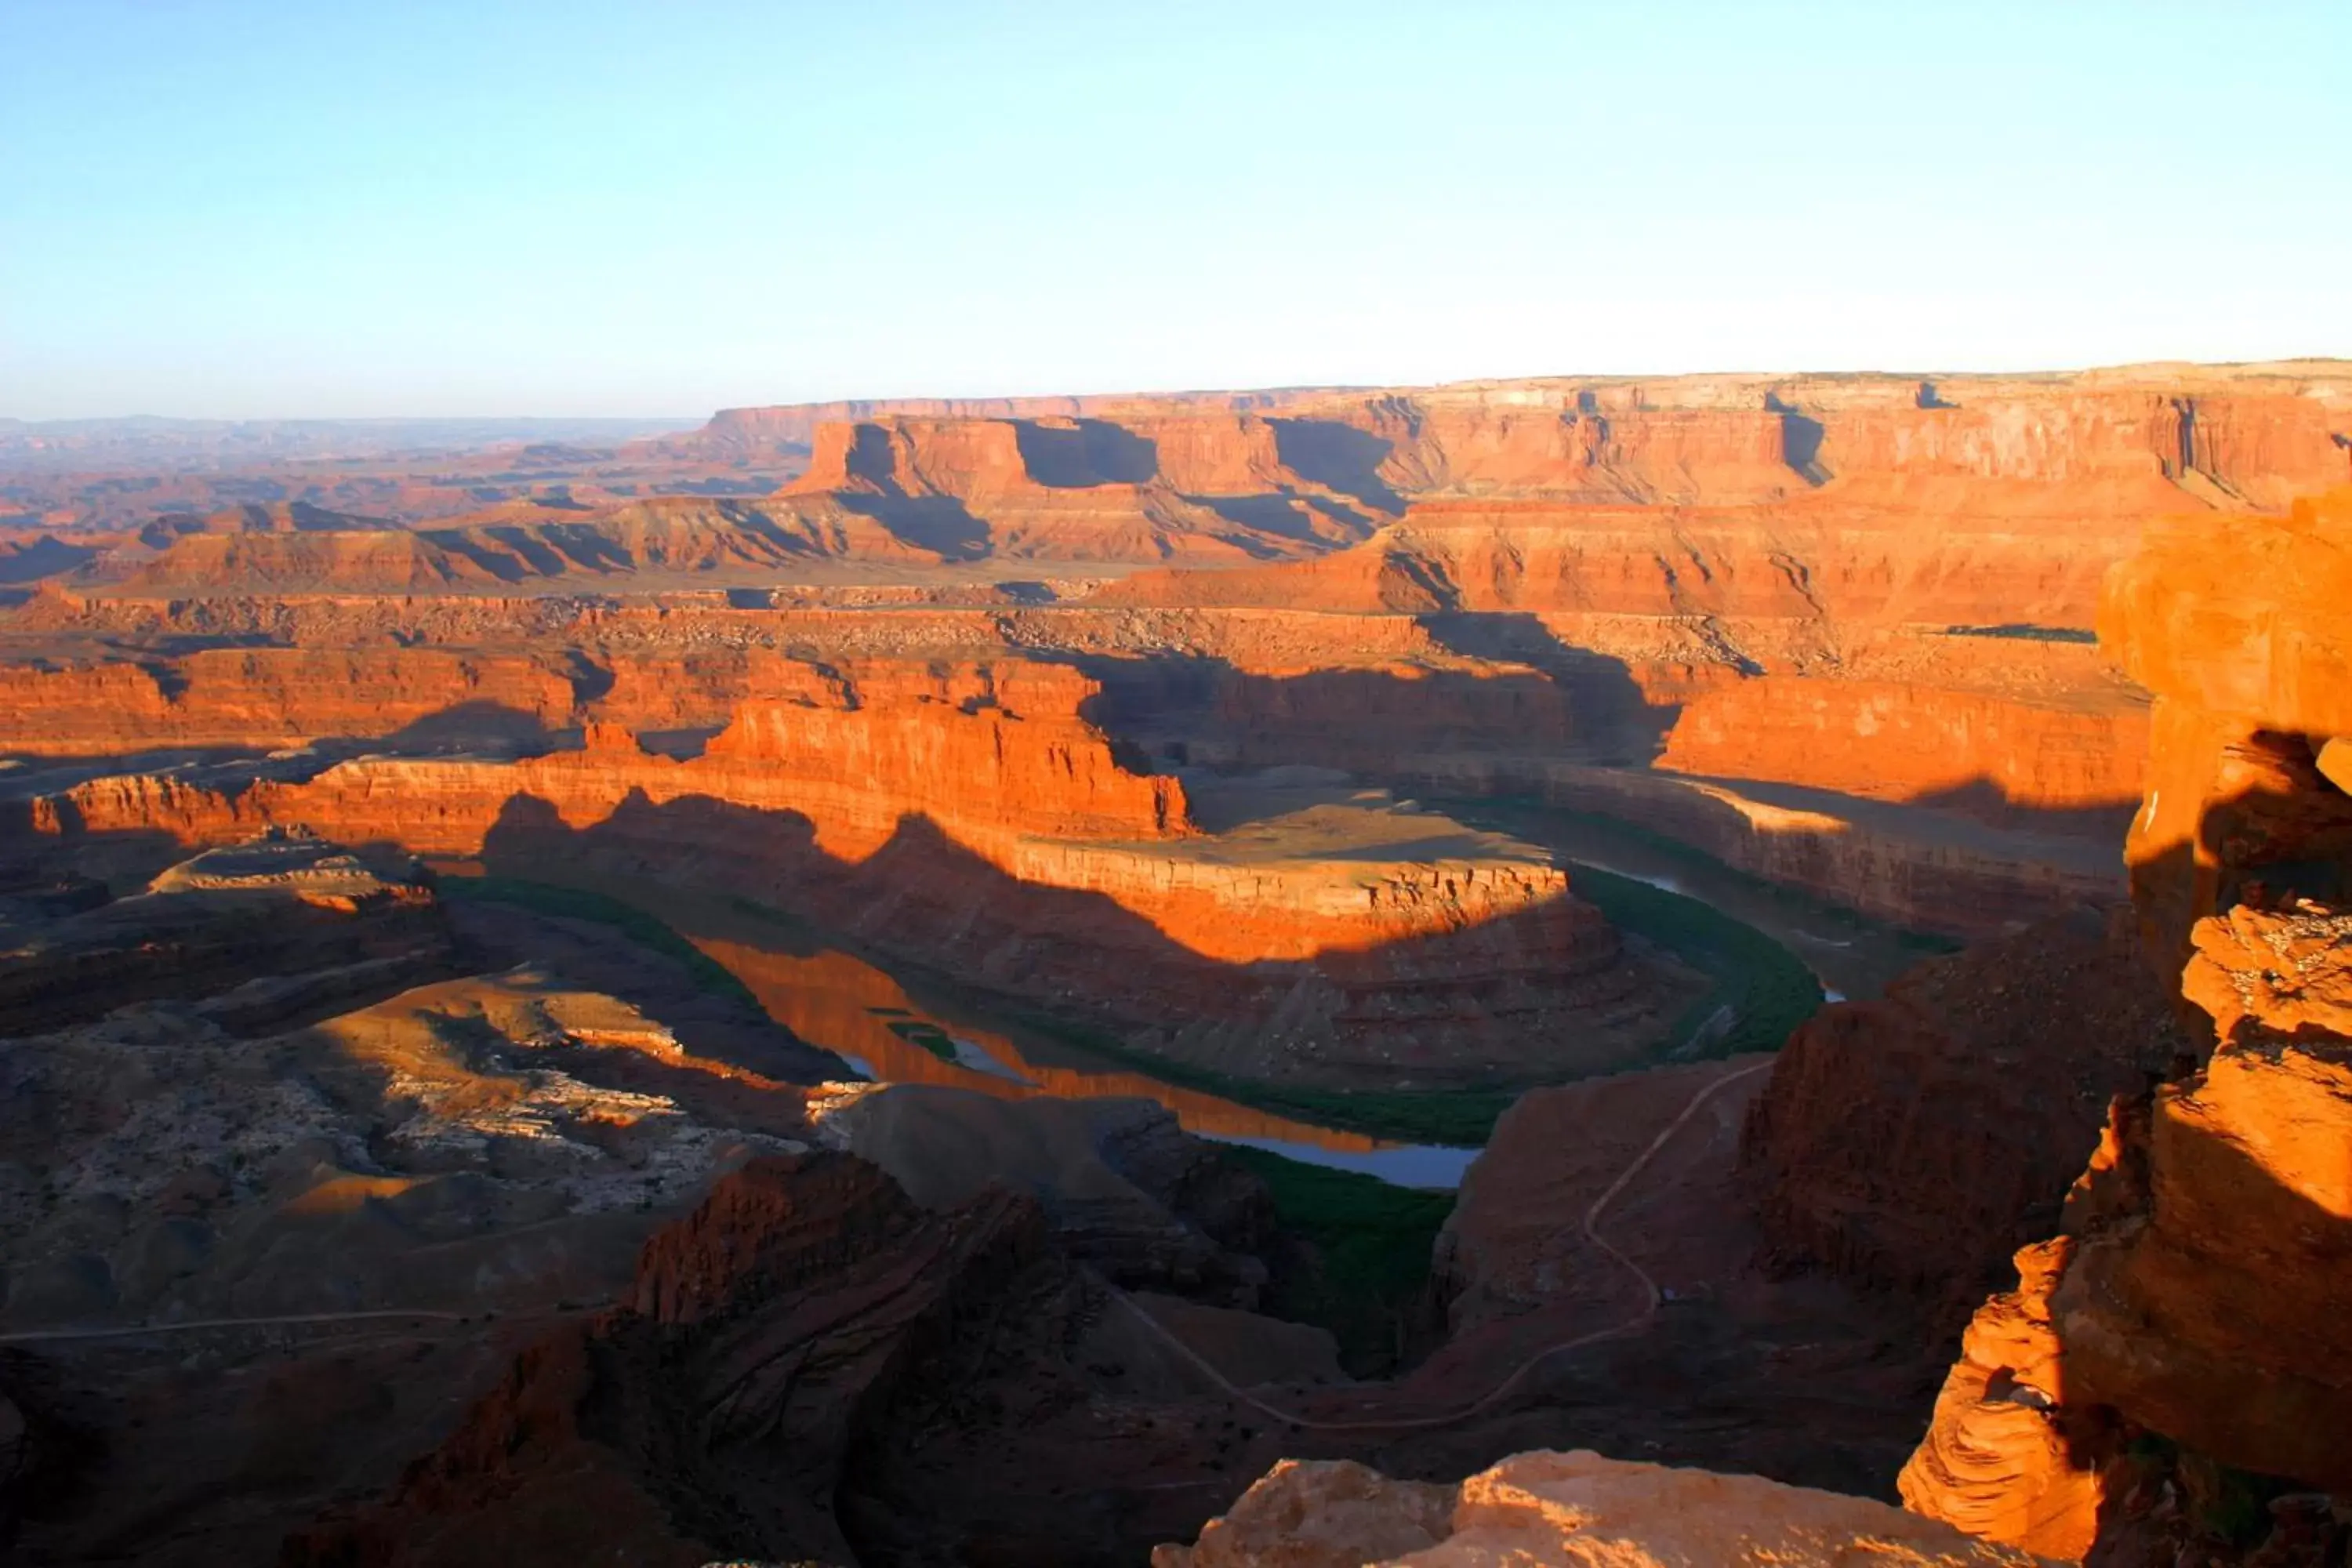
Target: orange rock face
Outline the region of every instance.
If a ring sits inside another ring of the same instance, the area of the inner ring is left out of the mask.
[[[216,648],[149,665],[124,662],[51,668],[0,665],[0,743],[17,752],[56,755],[97,754],[174,746],[288,746],[322,738],[390,735],[466,709],[470,731],[523,735],[562,725],[577,700],[574,685],[548,665],[523,655],[469,656],[432,649]]]
[[[2352,810],[2342,789],[2320,773],[2317,757],[2332,738],[2352,732],[2352,634],[2342,610],[2352,599],[2352,489],[2298,502],[2289,517],[2168,528],[2153,535],[2147,552],[2116,573],[2102,612],[2101,637],[2125,669],[2157,695],[2147,799],[2126,846],[2136,899],[2168,952],[2186,961],[2190,926],[2231,902],[2242,881],[2273,877],[2264,868],[2325,863],[2352,850]]]
[[[2144,1121],[2134,1117],[2110,1169],[2092,1173],[2083,1237],[2052,1300],[2071,1402],[2113,1407],[2137,1423],[2242,1469],[2290,1478],[2331,1492],[2352,1492],[2352,1454],[2342,1442],[2341,1415],[2352,1403],[2352,1327],[2340,1309],[2352,1278],[2352,917],[2305,902],[2288,911],[2239,908],[2199,924],[2186,994],[2212,1013],[2224,1042],[2200,1075],[2158,1090]]]
[[[1906,1506],[1976,1535],[2066,1561],[2080,1561],[2095,1544],[2122,1444],[2110,1418],[2062,1406],[2063,1352],[2052,1319],[2049,1296],[2069,1258],[2068,1244],[2063,1239],[2023,1249],[2016,1257],[2019,1288],[1991,1298],[1976,1312],[1964,1336],[1962,1354],[1939,1394],[1927,1436],[1903,1472],[1899,1489]]]
[[[1789,783],[1877,799],[1962,802],[1996,817],[2025,812],[2112,808],[2138,801],[2147,731],[2145,710],[2131,705],[2072,708],[2045,707],[1937,687],[1887,682],[1769,677],[1704,691],[1683,705],[1657,765],[1681,773]]]
[[[1564,1568],[1666,1568],[1704,1563],[1727,1568],[1818,1568],[1866,1563],[1892,1568],[2035,1568],[2038,1559],[1990,1545],[1871,1500],[1779,1484],[1760,1478],[1613,1460],[1589,1451],[1518,1453],[1451,1488],[1392,1480],[1353,1462],[1284,1463],[1259,1479],[1225,1515],[1209,1521],[1193,1546],[1164,1545],[1153,1551],[1152,1568],[1483,1568],[1495,1563],[1560,1564]]]
[[[1030,837],[1112,840],[1181,837],[1190,830],[1179,782],[1127,773],[1076,710],[1096,688],[1076,671],[1051,665],[948,667],[879,666],[858,672],[853,682],[811,673],[798,700],[748,702],[698,759],[684,763],[646,753],[618,726],[592,726],[586,749],[507,763],[380,758],[342,763],[302,783],[260,783],[238,799],[218,801],[224,830],[315,816],[345,822],[352,832],[443,855],[477,855],[510,799],[529,795],[552,804],[572,821],[601,821],[634,793],[656,805],[695,794],[757,810],[793,809],[815,825],[821,847],[855,859],[873,853],[908,816],[927,817],[961,840],[1011,847]],[[147,780],[105,779],[75,792],[53,808],[100,832],[137,826],[143,798],[163,798]],[[186,804],[152,823],[200,821],[198,796],[181,792]]]
[[[2352,669],[2341,639],[2347,515],[2341,493],[2278,519],[2162,533],[2114,579],[2100,625],[2111,648],[2158,696],[2149,795],[2129,843],[2135,889],[2158,973],[2176,984],[2218,1042],[2201,1067],[2187,1057],[2171,1082],[2116,1101],[2105,1139],[2068,1202],[2062,1237],[2020,1255],[2021,1289],[1979,1311],[1902,1489],[1910,1506],[1990,1535],[2058,1552],[2157,1551],[2149,1499],[2197,1466],[2221,1466],[2340,1495],[2352,1488],[2341,1415],[2352,1403],[2352,1349],[2341,1307],[2352,1287],[2352,804],[2322,760],[2352,711]],[[2129,1438],[2159,1437],[2179,1459],[2149,1461]]]

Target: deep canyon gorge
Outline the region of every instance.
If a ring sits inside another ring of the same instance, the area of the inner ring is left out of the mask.
[[[744,1562],[845,1564],[2192,1563],[2343,1568],[2352,1514],[2352,364],[2311,361],[2001,375],[1713,375],[751,407],[631,441],[273,453],[205,435],[0,439],[0,1547],[23,1560],[340,1568]]]

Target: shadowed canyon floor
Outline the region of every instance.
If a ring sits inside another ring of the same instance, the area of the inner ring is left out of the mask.
[[[2341,493],[2352,408],[2343,367],[2315,362],[1997,378],[1714,377],[744,410],[627,443],[364,456],[292,491],[268,447],[206,470],[77,434],[90,464],[2,449],[0,655],[0,1536],[26,1563],[1312,1563],[1715,1551],[1824,1563],[1874,1530],[1895,1562],[2329,1563],[2344,1545],[2341,1144],[2346,796]],[[166,474],[136,507],[113,463]],[[1307,1542],[1328,1509],[1364,1530]]]

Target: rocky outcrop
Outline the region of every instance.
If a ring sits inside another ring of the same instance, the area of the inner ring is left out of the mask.
[[[2220,1553],[2263,1544],[2263,1561],[2324,1561],[2336,1527],[2282,1490],[2352,1491],[2336,1418],[2352,1394],[2352,1348],[2338,1320],[2352,1267],[2352,921],[2345,904],[2352,806],[2320,761],[2348,715],[2341,620],[2346,512],[2336,497],[2279,519],[2162,536],[2116,578],[2101,626],[2121,659],[2158,697],[2149,797],[2129,845],[2137,899],[2159,975],[2173,977],[2216,1042],[2209,1059],[2185,1058],[2172,1080],[2116,1102],[2104,1140],[2067,1202],[2061,1236],[2019,1254],[2020,1289],[1980,1310],[1902,1486],[1908,1505],[1996,1537],[2106,1562],[2189,1545]],[[2222,1505],[2275,1499],[2250,1527]]]
[[[409,986],[379,973],[373,1000],[277,1033],[230,1034],[217,1019],[248,1012],[249,985],[206,1000],[201,973],[186,974],[177,1001],[123,1007],[100,1021],[11,1041],[0,1068],[11,1163],[0,1185],[0,1222],[10,1266],[0,1284],[0,1321],[21,1332],[154,1321],[409,1310],[432,1317],[604,1295],[643,1234],[720,1172],[757,1153],[796,1146],[807,1131],[797,1089],[689,1057],[668,1027],[625,1004],[532,969]]]
[[[1864,1564],[1906,1568],[2006,1564],[2022,1568],[2042,1561],[1871,1500],[1788,1486],[1758,1478],[1611,1460],[1592,1452],[1531,1452],[1514,1456],[1452,1488],[1391,1479],[1353,1462],[1282,1463],[1263,1478],[1225,1514],[1205,1525],[1195,1546],[1160,1546],[1152,1556],[1153,1568],[1462,1568],[1497,1563],[1555,1564],[1567,1568],[1671,1568],[1702,1563],[1733,1568],[1858,1568]]]
[[[2332,868],[2352,853],[2352,803],[2319,769],[2317,756],[2331,738],[2352,733],[2352,642],[2341,609],[2352,597],[2352,489],[2299,501],[2286,519],[2242,520],[2158,531],[2143,553],[2116,573],[2101,615],[2101,640],[2127,672],[2156,694],[2147,799],[2126,844],[2134,895],[2158,951],[2185,964],[2194,922],[2229,906],[2247,880],[2294,888],[2338,900],[2352,894]]]
[[[329,1010],[339,1001],[391,989],[449,971],[457,959],[451,933],[415,865],[367,864],[337,845],[297,835],[207,852],[157,877],[142,893],[89,908],[51,910],[0,900],[0,1036],[28,1036],[94,1018],[129,1004],[170,997],[200,999],[205,1016],[236,1033],[251,1034]]]
[[[2060,1397],[2070,1404],[2108,1407],[2174,1441],[2244,1470],[2287,1478],[2329,1493],[2352,1494],[2352,1461],[2338,1424],[2352,1403],[2352,1331],[2340,1309],[2352,1278],[2352,912],[2303,900],[2272,910],[2241,905],[2199,925],[2184,993],[2211,1016],[2223,1042],[2201,1071],[2116,1120],[2115,1139],[2076,1197],[2075,1246],[2049,1303],[2063,1358]]]
[[[687,1566],[730,1556],[771,1561],[917,1563],[987,1551],[1008,1562],[1137,1560],[1155,1540],[1199,1528],[1199,1494],[1232,1485],[1217,1475],[1236,1445],[1258,1466],[1271,1458],[1213,1404],[1154,1398],[1140,1349],[1097,1324],[1108,1303],[1054,1250],[1035,1205],[997,1190],[944,1214],[920,1210],[872,1164],[830,1153],[754,1163],[719,1184],[699,1209],[648,1243],[624,1305],[543,1340],[382,1500],[333,1514],[288,1541],[281,1563],[348,1568],[497,1562],[526,1568],[597,1559]]]
[[[1638,1224],[1620,1223],[1613,1243],[1592,1229],[1595,1215],[1610,1204],[1612,1185],[1628,1168],[1659,1167],[1643,1190],[1672,1192],[1677,1178],[1735,1144],[1743,1107],[1757,1089],[1758,1058],[1675,1065],[1528,1090],[1504,1112],[1465,1178],[1435,1245],[1434,1269],[1450,1328],[1457,1334],[1539,1313],[1557,1321],[1571,1310],[1601,1325],[1641,1317],[1654,1307],[1647,1268],[1628,1258],[1648,1253]],[[1674,1143],[1671,1160],[1656,1154],[1636,1166],[1658,1139]],[[1697,1233],[1717,1216],[1706,1215],[1686,1228]],[[1666,1278],[1690,1271],[1679,1259]]]
[[[284,1564],[387,1564],[470,1562],[497,1542],[525,1542],[533,1563],[617,1555],[631,1563],[694,1564],[734,1552],[782,1560],[854,1561],[832,1503],[847,1443],[897,1394],[927,1343],[952,1339],[958,1317],[986,1311],[1041,1251],[1035,1210],[1001,1195],[950,1217],[922,1216],[871,1165],[837,1156],[755,1163],[719,1185],[697,1212],[647,1244],[627,1306],[530,1351],[451,1438],[378,1507],[288,1542]]]
[[[432,854],[475,854],[510,798],[531,795],[575,819],[599,820],[634,792],[658,803],[692,793],[757,809],[792,808],[816,825],[826,848],[863,858],[889,837],[902,816],[924,816],[961,837],[1000,842],[1032,837],[1173,838],[1187,833],[1181,786],[1173,779],[1132,775],[1117,765],[1102,738],[1077,716],[1094,686],[1065,667],[1014,663],[950,667],[882,665],[860,670],[847,680],[810,670],[788,698],[742,703],[730,727],[688,763],[644,752],[625,729],[592,725],[582,750],[502,763],[372,758],[341,763],[301,782],[262,781],[235,799],[192,795],[151,825],[212,813],[257,827],[288,820],[331,822],[343,836],[394,840]],[[157,788],[131,776],[82,786],[53,804],[51,821],[99,833],[132,826]]]
[[[1747,1121],[1741,1162],[1768,1234],[1782,1262],[1818,1264],[1857,1284],[1897,1290],[1922,1301],[1948,1334],[2003,1277],[2014,1251],[2053,1230],[2066,1190],[2096,1144],[2114,1095],[2139,1091],[2188,1045],[2137,942],[2129,910],[2086,910],[1921,963],[1873,1001],[1833,1004],[1792,1035]]]
[[[411,735],[428,743],[438,731],[478,742],[490,737],[528,738],[566,724],[577,700],[575,686],[552,664],[520,653],[468,655],[431,648],[322,649],[272,647],[205,649],[149,662],[0,666],[0,749],[31,755],[101,755],[171,747],[289,747],[331,738]]]

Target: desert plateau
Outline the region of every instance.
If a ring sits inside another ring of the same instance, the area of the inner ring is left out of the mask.
[[[2352,1568],[2352,315],[2342,307],[2352,12],[2311,0],[2242,5],[1537,5],[708,4],[0,0],[0,1568]]]
[[[619,1542],[628,1561],[1357,1563],[1356,1551],[1462,1563],[1591,1491],[1610,1531],[1663,1528],[1711,1470],[1742,1515],[1915,1532],[1916,1562],[2131,1561],[2151,1542],[2338,1541],[2351,1363],[2329,1305],[2348,1279],[2345,691],[2352,372],[2315,362],[2007,377],[1579,380],[1035,405],[733,410],[657,447],[731,472],[754,431],[783,474],[767,493],[363,517],[291,499],[110,531],[95,488],[78,555],[30,544],[0,632],[6,872],[5,1323],[15,1539],[27,1562],[558,1563]]]

